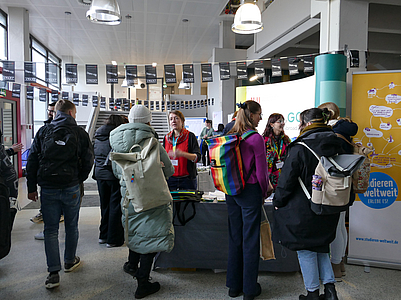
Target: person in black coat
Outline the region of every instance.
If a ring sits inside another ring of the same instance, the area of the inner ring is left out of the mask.
[[[327,124],[330,114],[327,109],[312,108],[304,111],[300,115],[300,136],[288,146],[287,155],[278,183],[273,201],[274,208],[274,215],[273,240],[289,249],[297,252],[305,286],[308,292],[308,296],[300,295],[299,299],[319,299],[319,277],[325,286],[325,299],[338,299],[336,293],[334,285],[335,280],[329,257],[329,244],[334,240],[339,217],[339,213],[330,215],[317,215],[311,210],[310,202],[305,195],[298,180],[299,176],[311,195],[312,191],[312,176],[315,172],[318,161],[315,156],[304,146],[297,143],[304,142],[320,156],[331,156],[342,152],[341,143],[331,128]]]
[[[121,207],[120,205],[121,197],[119,180],[113,174],[111,163],[108,156],[111,149],[109,141],[110,132],[120,125],[125,123],[125,119],[119,115],[110,115],[105,124],[98,129],[95,134],[94,151],[95,156],[94,179],[96,179],[99,193],[101,209],[101,221],[99,229],[99,244],[103,244],[107,243],[107,248],[118,247],[124,244],[124,231],[121,220]]]

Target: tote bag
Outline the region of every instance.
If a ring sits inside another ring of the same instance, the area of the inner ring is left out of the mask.
[[[272,240],[271,235],[271,231],[270,224],[268,220],[266,212],[263,206],[262,204],[262,210],[266,219],[261,222],[260,235],[260,257],[264,260],[268,260],[275,259],[274,249]]]

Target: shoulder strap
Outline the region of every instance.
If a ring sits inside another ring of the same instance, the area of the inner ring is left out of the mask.
[[[338,133],[336,133],[337,137],[341,138],[342,139],[352,146],[355,146],[355,144],[350,142],[351,141],[349,141],[342,135]]]
[[[303,142],[299,142],[295,143],[298,144],[302,145],[307,148],[310,152],[314,154],[315,157],[319,160],[320,160],[320,158],[307,144]]]
[[[253,134],[257,132],[254,130],[248,130],[241,135],[241,139],[244,140]]]

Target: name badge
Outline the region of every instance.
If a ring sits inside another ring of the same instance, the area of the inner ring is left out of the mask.
[[[171,160],[173,166],[178,166],[178,160]]]
[[[276,164],[276,167],[277,169],[281,169],[283,167],[284,163],[284,162],[279,160]]]

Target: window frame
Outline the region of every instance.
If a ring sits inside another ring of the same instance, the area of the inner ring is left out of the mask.
[[[0,9],[0,14],[4,17],[5,21],[5,24],[0,23],[0,27],[5,30],[5,38],[6,36],[5,43],[5,60],[8,60],[8,53],[9,55],[8,46],[8,15],[4,11]]]

